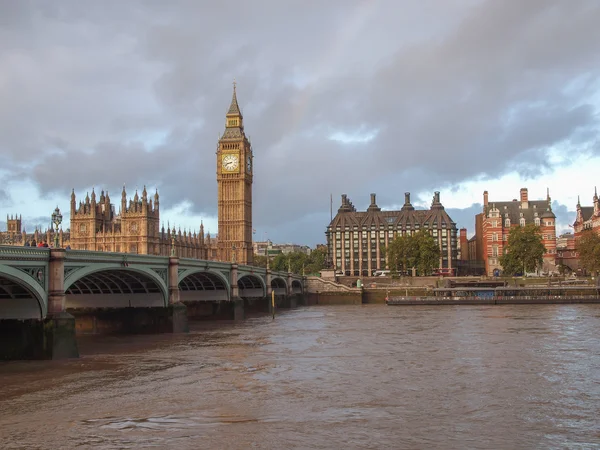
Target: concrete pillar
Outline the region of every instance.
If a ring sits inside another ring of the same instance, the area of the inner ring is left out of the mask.
[[[266,293],[267,297],[270,301],[272,289],[271,282],[272,278],[272,274],[271,269],[266,269],[266,275],[265,279],[266,287]]]
[[[63,249],[50,249],[49,270],[48,303],[48,313],[44,321],[43,332],[44,336],[42,353],[44,358],[50,359],[77,358],[79,355],[75,335],[75,318],[65,310],[64,267],[64,263],[67,252]]]
[[[175,304],[180,302],[179,283],[178,280],[179,258],[176,256],[169,257],[168,280],[169,305]]]
[[[230,297],[232,300],[239,297],[238,276],[238,266],[235,262],[231,265],[230,280],[230,284],[231,288]]]
[[[287,295],[289,296],[293,294],[292,283],[292,273],[288,271],[286,283],[287,285]]]
[[[50,249],[49,270],[48,304],[48,315],[61,313],[65,311],[65,300],[64,277],[64,262],[66,255],[66,251],[63,249]]]
[[[168,318],[166,328],[164,331],[168,332],[176,333],[189,332],[187,312],[187,308],[180,300],[179,279],[179,258],[176,256],[169,256],[168,279],[168,307],[167,316]],[[159,329],[159,333],[163,331]]]
[[[239,297],[238,276],[238,266],[235,262],[231,266],[231,275],[230,279],[231,289],[231,300],[233,303],[233,320],[241,320],[245,319],[244,303],[243,299]]]

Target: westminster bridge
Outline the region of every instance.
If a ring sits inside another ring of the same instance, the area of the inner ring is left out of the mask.
[[[302,301],[305,281],[302,276],[268,269],[222,262],[191,259],[186,258],[60,249],[0,246],[0,358],[8,359],[27,358],[57,358],[78,356],[75,333],[126,332],[186,332],[188,318],[205,319],[243,319],[247,311],[272,312],[272,298],[279,307],[293,307]]]

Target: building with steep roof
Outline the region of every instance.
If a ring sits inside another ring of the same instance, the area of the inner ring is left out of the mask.
[[[492,276],[502,271],[499,257],[507,251],[508,236],[512,227],[521,226],[532,223],[540,227],[540,232],[546,251],[544,258],[542,270],[548,272],[556,271],[556,238],[555,217],[551,207],[551,200],[548,191],[546,200],[529,200],[527,188],[521,188],[519,200],[490,202],[488,198],[488,191],[483,192],[483,212],[476,216],[477,257],[484,261],[486,275]]]
[[[595,189],[593,200],[593,206],[581,206],[579,198],[576,208],[576,218],[573,225],[576,240],[581,234],[585,230],[591,229],[600,235],[600,207],[597,189]]]
[[[456,267],[457,253],[457,230],[455,222],[451,219],[440,201],[440,192],[435,192],[430,210],[416,210],[410,202],[410,195],[408,191],[405,195],[405,203],[399,211],[383,211],[376,205],[376,194],[371,194],[371,202],[366,211],[357,211],[345,193],[341,198],[341,205],[326,231],[328,250],[330,261],[336,270],[346,275],[359,276],[371,276],[374,271],[388,268],[384,250],[393,239],[400,235],[411,235],[422,229],[429,231],[438,241],[441,252],[439,267],[451,269]]]

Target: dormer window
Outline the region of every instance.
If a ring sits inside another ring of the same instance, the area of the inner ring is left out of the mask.
[[[520,226],[523,227],[525,226],[525,220],[522,216],[520,219]]]
[[[505,227],[510,227],[511,223],[510,224],[510,219],[508,218],[506,218],[505,223]]]

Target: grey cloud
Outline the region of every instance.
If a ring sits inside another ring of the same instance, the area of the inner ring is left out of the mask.
[[[552,210],[556,216],[557,228],[557,234],[568,232],[573,232],[573,230],[570,226],[575,222],[576,214],[575,205],[566,205],[562,204],[555,200],[552,203]]]
[[[140,1],[94,3],[65,0],[54,2],[2,2],[0,10],[0,66],[4,77],[0,87],[0,152],[15,177],[32,179],[46,195],[65,195],[74,187],[78,195],[93,186],[105,187],[113,194],[126,182],[129,192],[144,185],[159,187],[163,209],[185,199],[193,203],[193,212],[216,215],[215,147],[231,96],[231,80],[238,80],[238,96],[255,153],[254,226],[284,240],[320,243],[329,215],[329,194],[347,193],[357,203],[376,191],[380,205],[401,203],[405,190],[415,194],[477,177],[495,177],[515,169],[528,178],[550,168],[546,150],[559,143],[578,142],[573,152],[598,151],[597,106],[591,104],[600,65],[600,4],[594,1],[571,2],[538,0],[511,2],[454,0],[413,2],[313,1]],[[329,139],[335,131],[351,134],[358,130],[378,130],[369,143],[343,144]],[[469,226],[473,206],[456,212],[460,226]]]

